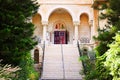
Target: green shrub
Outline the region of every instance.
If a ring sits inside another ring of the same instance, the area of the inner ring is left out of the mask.
[[[34,63],[31,57],[30,53],[27,53],[24,57],[23,55],[21,62],[19,66],[23,69],[19,72],[19,76],[18,80],[38,80],[39,77],[37,72],[35,70],[33,66],[34,66]]]
[[[97,71],[95,69],[95,53],[92,51],[87,51],[87,53],[86,54],[82,53],[83,56],[80,57],[81,62],[82,60],[83,66],[83,72],[85,75],[84,79],[87,80],[91,80],[96,79],[97,73]],[[84,52],[83,50],[82,52]]]
[[[108,70],[110,75],[114,76],[113,77],[113,80],[120,80],[120,34],[118,34],[114,37],[115,39],[115,41],[109,45],[110,49],[102,56],[104,56],[107,58],[105,59],[107,60],[103,61],[104,65]]]

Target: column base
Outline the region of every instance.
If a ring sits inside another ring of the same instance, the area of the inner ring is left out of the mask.
[[[77,40],[73,40],[73,44],[76,45],[77,45]]]

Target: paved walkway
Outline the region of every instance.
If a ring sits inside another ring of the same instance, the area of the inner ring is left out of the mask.
[[[77,47],[78,46],[72,45],[64,45],[66,44],[60,45],[61,44],[57,45],[50,45],[46,46],[45,50],[45,54],[43,68],[42,80],[82,80],[82,76],[79,73],[82,68],[82,64],[79,60],[79,53]]]

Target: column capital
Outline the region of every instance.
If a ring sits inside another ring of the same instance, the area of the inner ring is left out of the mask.
[[[75,21],[73,22],[74,26],[76,26],[80,25],[80,21]]]
[[[48,25],[48,21],[42,21],[42,25],[48,26],[46,25]]]

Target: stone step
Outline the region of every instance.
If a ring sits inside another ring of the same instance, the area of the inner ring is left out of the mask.
[[[80,72],[81,69],[82,71],[82,64],[79,60],[79,53],[77,47],[78,46],[72,45],[67,45],[63,44],[65,45],[50,45],[46,46],[45,51],[44,61],[43,68],[42,80],[82,80],[82,77],[79,72]]]

